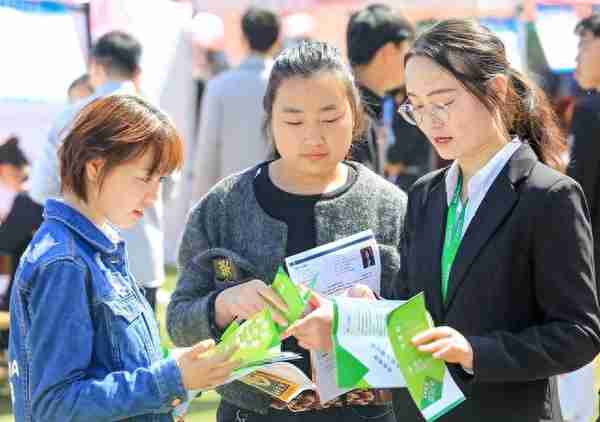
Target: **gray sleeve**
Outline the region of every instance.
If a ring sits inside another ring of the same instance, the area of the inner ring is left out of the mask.
[[[218,292],[215,287],[213,271],[211,266],[201,264],[195,258],[210,249],[210,242],[208,237],[206,223],[208,219],[206,215],[206,198],[192,210],[187,222],[179,251],[178,260],[179,275],[176,288],[167,309],[167,330],[174,343],[178,346],[190,346],[202,340],[209,338],[218,339],[220,333],[214,322],[214,300]]]
[[[382,297],[389,299],[395,298],[396,290],[402,263],[400,245],[406,216],[407,204],[407,198],[404,192],[394,186],[392,191],[387,193],[384,197],[386,198],[386,206],[379,211],[379,217],[384,224],[380,229],[382,233],[386,233],[384,242],[380,244],[380,249],[382,256],[381,293]]]

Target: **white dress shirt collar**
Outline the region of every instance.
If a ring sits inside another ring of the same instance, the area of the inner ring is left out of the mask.
[[[508,143],[499,151],[489,161],[470,178],[467,188],[468,195],[467,209],[465,212],[465,220],[463,226],[463,235],[488,191],[502,170],[517,150],[523,144],[519,138],[515,138]],[[445,179],[448,206],[453,197],[458,181],[460,170],[458,163],[455,160],[448,170]],[[458,208],[462,208],[462,204]]]

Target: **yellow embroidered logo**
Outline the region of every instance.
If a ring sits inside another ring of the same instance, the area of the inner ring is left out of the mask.
[[[215,275],[218,280],[223,281],[229,281],[234,280],[234,270],[232,261],[229,258],[220,257],[213,259],[213,263]]]

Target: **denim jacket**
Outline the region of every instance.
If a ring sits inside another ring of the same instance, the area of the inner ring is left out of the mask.
[[[21,259],[11,297],[11,316],[9,353],[10,381],[16,421],[113,421],[117,420],[140,421],[173,421],[172,410],[187,398],[178,367],[172,358],[161,359],[158,331],[153,313],[129,273],[124,243],[112,241],[87,218],[63,202],[49,200],[46,205],[45,220]]]

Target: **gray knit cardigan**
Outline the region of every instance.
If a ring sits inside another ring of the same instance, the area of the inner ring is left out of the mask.
[[[214,301],[217,294],[224,289],[251,278],[261,279],[270,285],[278,267],[284,263],[288,225],[271,217],[260,207],[255,196],[253,185],[258,166],[222,180],[193,208],[188,218],[178,257],[179,279],[167,311],[167,329],[174,343],[179,346],[190,346],[206,338],[218,339],[223,332],[216,327],[214,320]],[[346,162],[357,170],[357,180],[348,190],[336,197],[319,201],[315,210],[317,244],[321,245],[372,228],[379,246],[382,260],[381,291],[383,297],[389,297],[400,266],[399,244],[406,210],[406,193],[358,163]],[[267,412],[271,400],[268,396],[240,382],[234,382],[217,389],[223,399],[239,407],[263,414]],[[238,281],[220,281],[214,275],[212,259],[218,256],[228,257],[239,268],[240,276]]]

